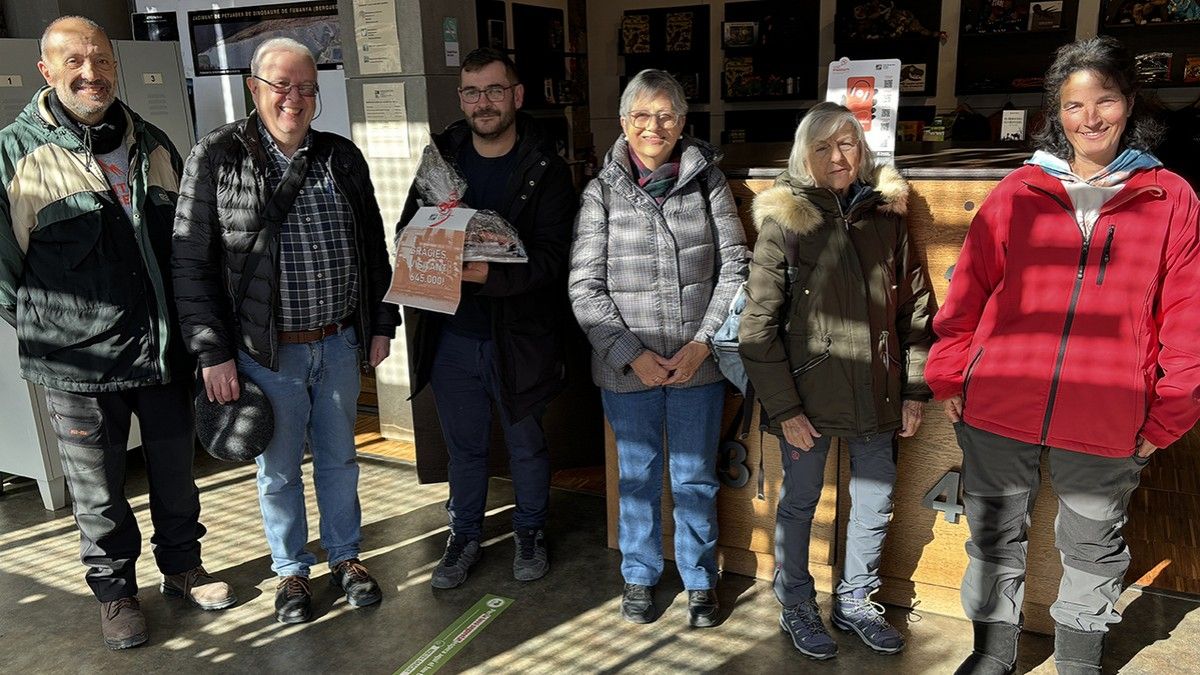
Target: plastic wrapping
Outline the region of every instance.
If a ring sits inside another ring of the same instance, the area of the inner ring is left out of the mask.
[[[467,226],[463,260],[489,262],[527,262],[526,250],[515,229],[499,214],[490,210],[478,210],[471,218]],[[433,205],[446,209],[458,207],[469,208],[460,198],[467,190],[466,181],[444,159],[433,145],[426,145],[414,181],[420,196],[426,204]]]

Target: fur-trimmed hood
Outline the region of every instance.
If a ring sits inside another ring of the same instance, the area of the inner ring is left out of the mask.
[[[753,216],[755,227],[760,231],[767,220],[773,220],[783,227],[803,235],[812,232],[826,219],[828,213],[836,212],[832,191],[799,184],[791,175],[784,173],[776,180],[776,184],[756,196],[753,203]],[[881,212],[905,216],[910,188],[908,183],[893,166],[885,164],[877,167],[869,183],[872,194],[862,199],[874,199],[877,203],[876,209]]]

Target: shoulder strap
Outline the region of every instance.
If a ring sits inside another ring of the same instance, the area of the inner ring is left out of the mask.
[[[242,268],[240,283],[235,299],[235,310],[241,307],[253,275],[265,254],[267,246],[290,212],[307,173],[310,153],[306,152],[299,157],[295,157],[259,216],[263,226],[260,230]]]

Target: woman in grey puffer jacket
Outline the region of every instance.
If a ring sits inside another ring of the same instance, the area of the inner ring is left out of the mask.
[[[575,315],[593,346],[592,371],[616,440],[620,473],[619,543],[625,584],[621,615],[636,624],[656,619],[650,592],[663,570],[660,522],[664,427],[666,432],[675,519],[675,562],[689,595],[689,622],[695,626],[714,626],[716,615],[716,457],[726,385],[709,351],[708,341],[726,317],[732,298],[748,273],[744,232],[714,147],[682,134],[687,108],[682,87],[664,71],[645,70],[632,79],[621,97],[620,112],[623,134],[607,154],[601,174],[584,188],[572,250],[569,289]]]

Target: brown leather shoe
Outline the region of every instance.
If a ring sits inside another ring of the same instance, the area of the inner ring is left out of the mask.
[[[220,610],[236,604],[237,598],[229,584],[218,580],[208,574],[201,565],[180,574],[165,575],[160,590],[165,596],[186,598],[189,602],[204,610]]]
[[[100,611],[102,635],[106,646],[113,650],[127,649],[144,643],[148,640],[145,618],[140,609],[140,604],[137,597],[131,596],[108,602],[102,602]]]

